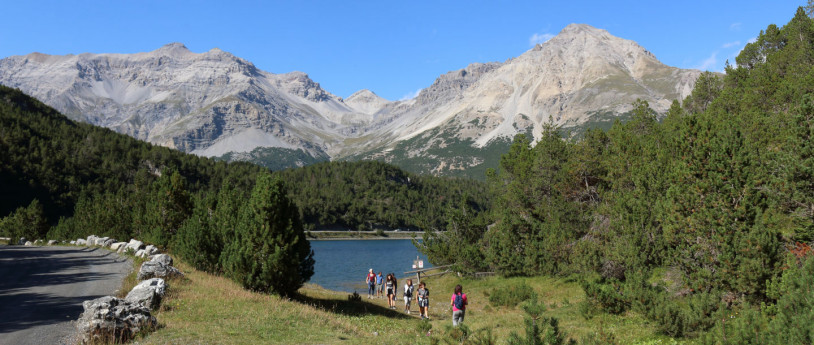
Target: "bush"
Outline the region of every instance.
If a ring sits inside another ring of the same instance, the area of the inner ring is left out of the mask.
[[[535,299],[537,296],[533,289],[523,281],[521,283],[513,285],[507,285],[493,289],[489,294],[488,298],[490,303],[495,306],[514,307],[520,303],[531,299]]]
[[[423,319],[417,324],[416,329],[419,335],[424,335],[429,334],[433,326],[432,325],[428,319]]]
[[[434,345],[437,344],[473,345],[492,345],[497,343],[497,339],[493,336],[491,328],[483,328],[476,331],[472,331],[465,325],[462,324],[457,327],[445,326],[445,331],[437,337],[430,338],[430,343]]]
[[[546,310],[545,306],[533,298],[528,303],[524,304],[523,308],[526,314],[525,323],[525,335],[521,336],[516,333],[511,333],[507,344],[514,345],[551,345],[576,344],[575,340],[567,340],[567,335],[560,331],[557,318],[543,316]]]
[[[586,298],[579,310],[584,313],[594,310],[599,310],[613,314],[619,314],[627,310],[631,306],[629,302],[622,293],[621,284],[617,281],[609,282],[584,280],[581,284],[586,296]]]

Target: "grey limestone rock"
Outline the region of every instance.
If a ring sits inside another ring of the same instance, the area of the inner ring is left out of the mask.
[[[161,301],[167,290],[168,286],[162,278],[151,278],[143,281],[134,287],[128,294],[124,300],[135,303],[138,303],[151,309],[155,309],[160,305]]]
[[[127,242],[116,242],[110,245],[110,247],[111,250],[117,251],[121,248],[123,248],[126,244],[127,246]]]
[[[143,242],[133,239],[131,239],[129,243],[125,245],[124,249],[120,249],[120,251],[124,251],[131,250],[134,252],[136,252],[139,250],[144,248],[144,246]]]
[[[161,261],[155,260],[151,260],[143,263],[138,273],[137,278],[139,281],[155,277],[164,278],[181,277],[184,275],[179,270]]]
[[[50,246],[56,245],[59,242],[55,240],[50,240],[46,243]]]
[[[173,264],[173,260],[170,255],[166,254],[156,254],[151,257],[150,261],[154,262],[158,262],[163,264],[165,265],[172,266]]]
[[[75,243],[75,244],[79,246],[83,246],[87,244],[87,241],[84,239],[77,239]]]
[[[110,238],[108,237],[97,237],[94,242],[93,244],[99,246],[103,246],[106,241],[110,240]]]
[[[158,248],[153,245],[147,245],[144,249],[148,257],[156,254],[158,253]]]
[[[140,304],[111,296],[107,296],[92,300],[88,300],[83,303],[84,310],[76,324],[80,341],[85,344],[92,343],[104,343],[116,341],[126,341],[131,339],[140,332],[154,329],[157,324],[156,318],[151,315],[149,308]]]

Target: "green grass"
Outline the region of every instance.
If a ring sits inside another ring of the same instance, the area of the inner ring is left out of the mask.
[[[348,293],[332,291],[308,284],[300,290],[301,297],[290,299],[247,291],[225,278],[197,271],[181,262],[178,266],[187,276],[171,283],[170,294],[156,315],[160,325],[157,331],[140,340],[140,344],[356,344],[364,343],[381,344],[430,344],[430,339],[421,328],[421,321],[416,318],[417,304],[412,304],[413,315],[402,314],[403,302],[398,303],[397,312],[386,308],[386,300],[363,298],[361,302],[348,301]],[[558,318],[563,331],[576,340],[593,333],[612,333],[619,344],[691,344],[657,335],[653,326],[637,314],[600,315],[587,320],[579,314],[579,303],[586,297],[577,282],[564,278],[537,277],[531,278],[509,278],[491,277],[483,279],[461,278],[453,274],[423,279],[430,291],[430,312],[432,331],[435,337],[451,324],[450,296],[455,284],[461,284],[470,301],[465,322],[470,329],[492,328],[499,344],[504,343],[511,332],[522,332],[524,314],[520,307],[495,307],[488,302],[488,293],[505,285],[524,283],[531,287],[548,309],[547,315]]]

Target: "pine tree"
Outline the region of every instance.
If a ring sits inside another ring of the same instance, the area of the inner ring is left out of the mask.
[[[185,261],[198,269],[210,272],[214,272],[218,270],[218,265],[220,256],[223,249],[223,238],[214,227],[214,215],[213,217],[214,202],[213,198],[204,197],[198,201],[192,215],[184,222],[173,239],[173,244],[172,248],[173,252]]]
[[[221,260],[226,274],[249,290],[288,295],[293,295],[313,274],[313,252],[305,236],[297,208],[288,197],[282,181],[275,179],[268,173],[263,173],[258,176],[256,184],[247,205],[242,210],[233,236],[225,248]]]
[[[36,198],[26,207],[20,207],[7,217],[0,219],[0,233],[11,238],[9,243],[13,244],[18,242],[21,237],[23,237],[30,241],[43,238],[48,230],[48,225],[45,218],[43,208]]]

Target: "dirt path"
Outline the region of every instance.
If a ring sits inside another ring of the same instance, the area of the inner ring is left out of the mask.
[[[75,326],[70,322],[77,319],[83,310],[82,301],[114,294],[121,284],[122,279],[132,270],[132,263],[109,250],[94,248],[59,246],[39,247],[6,246],[0,244],[0,345],[11,344],[60,344],[69,342]]]

